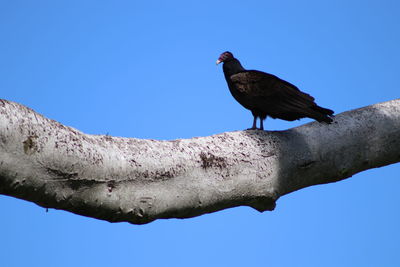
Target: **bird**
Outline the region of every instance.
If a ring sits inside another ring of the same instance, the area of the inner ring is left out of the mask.
[[[223,62],[223,71],[230,91],[235,100],[241,104],[245,108],[251,111],[254,118],[252,127],[247,130],[264,130],[263,122],[267,116],[284,120],[292,121],[307,117],[317,120],[319,122],[332,123],[334,111],[333,110],[321,107],[316,104],[313,97],[308,94],[301,91],[294,85],[272,74],[256,70],[246,70],[241,64],[239,60],[235,58],[231,52],[227,51],[221,54],[216,62],[217,65]],[[257,128],[257,118],[260,118],[260,128]]]

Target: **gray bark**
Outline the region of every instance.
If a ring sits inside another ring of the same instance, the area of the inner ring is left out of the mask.
[[[400,100],[395,100],[342,113],[336,116],[331,125],[314,122],[284,131],[241,131],[224,133],[206,137],[168,141],[113,137],[105,135],[89,135],[46,118],[28,108],[13,102],[2,100],[0,104],[0,193],[34,202],[43,207],[62,209],[78,214],[114,222],[126,221],[137,224],[147,223],[160,218],[187,218],[236,206],[247,205],[260,211],[273,210],[277,199],[284,195],[308,186],[339,181],[367,169],[379,167],[400,161]]]

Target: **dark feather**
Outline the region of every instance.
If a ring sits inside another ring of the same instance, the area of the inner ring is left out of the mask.
[[[313,97],[301,91],[294,85],[271,74],[255,70],[245,70],[237,59],[229,52],[225,52],[220,57],[219,62],[224,62],[223,69],[229,88],[234,98],[247,109],[251,110],[255,118],[259,117],[261,120],[261,129],[262,127],[262,120],[269,116],[273,118],[277,118],[291,121],[305,117],[309,117],[321,122],[331,123],[334,111],[318,106],[315,102]],[[255,128],[255,123],[252,127]]]

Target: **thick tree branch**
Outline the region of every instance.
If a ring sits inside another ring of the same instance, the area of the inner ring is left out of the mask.
[[[88,135],[37,114],[32,110],[16,103],[2,100],[0,104],[0,193],[34,202],[41,206],[66,210],[79,214],[113,222],[126,221],[137,224],[147,223],[160,218],[186,218],[235,206],[248,205],[260,211],[273,210],[277,199],[281,196],[308,186],[341,180],[361,171],[394,163],[400,161],[400,100],[395,100],[347,112],[337,115],[333,124],[311,123],[285,131],[241,131],[225,133],[207,137],[169,141],[143,140],[132,138],[122,138],[100,135]]]

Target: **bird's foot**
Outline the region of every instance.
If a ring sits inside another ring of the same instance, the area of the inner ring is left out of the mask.
[[[245,129],[246,130],[260,130],[260,129],[256,127],[253,127]]]

